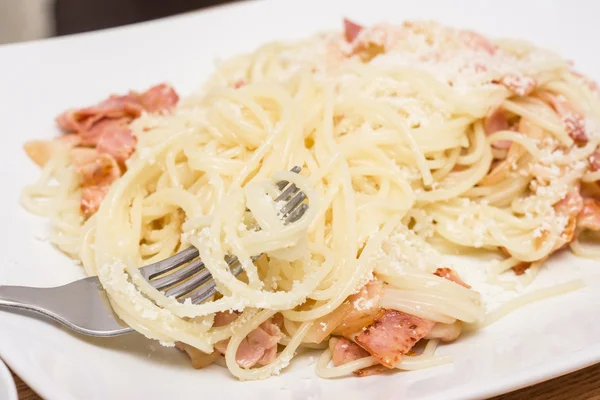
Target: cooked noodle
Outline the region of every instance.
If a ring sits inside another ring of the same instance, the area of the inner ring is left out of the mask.
[[[129,126],[139,142],[123,176],[113,183],[98,212],[86,220],[78,209],[81,191],[67,151],[57,152],[44,168],[39,181],[23,190],[22,203],[29,211],[49,218],[56,230],[50,240],[63,251],[81,262],[89,275],[98,275],[117,313],[134,329],[169,346],[179,341],[210,354],[217,342],[230,339],[224,359],[230,372],[240,379],[260,379],[279,373],[301,347],[320,347],[306,339],[317,320],[327,316],[374,276],[384,283],[379,306],[440,323],[463,322],[482,327],[530,301],[580,287],[575,282],[523,297],[486,316],[480,294],[433,274],[437,268],[448,266],[434,244],[443,241],[445,248],[505,249],[511,256],[495,268],[494,275],[505,273],[522,262],[534,263],[530,278],[548,255],[564,245],[563,234],[569,221],[554,208],[581,180],[595,182],[600,174],[588,171],[587,159],[597,148],[600,138],[592,123],[599,118],[600,98],[570,71],[567,61],[550,52],[515,42],[499,42],[492,53],[463,45],[455,31],[426,23],[384,28],[384,43],[352,47],[339,33],[323,34],[299,43],[269,45],[221,64],[207,86],[166,113],[144,114]],[[203,261],[217,283],[219,295],[202,304],[181,303],[153,288],[140,274],[137,268],[170,256],[191,245],[197,247]],[[248,334],[278,313],[283,317],[284,347],[273,362],[261,367],[243,368],[236,363],[236,350]],[[282,180],[294,183],[307,194],[308,212],[296,222],[285,226],[279,218],[275,183]],[[556,111],[539,95],[540,91],[563,97],[585,113],[587,144],[576,145]],[[327,348],[317,364],[320,377],[337,377],[378,363],[372,356],[339,366],[328,367],[332,352]],[[488,135],[485,117],[497,106],[531,129],[525,133],[512,126]],[[403,359],[395,368],[411,370],[449,362],[448,356],[434,356],[436,339],[424,354]],[[519,95],[495,81],[507,74],[536,80],[534,92]],[[213,327],[216,312],[239,311],[239,318],[227,326]],[[230,273],[224,258],[235,254],[245,271],[237,278]],[[577,240],[570,245],[576,253],[587,254]],[[286,171],[297,165],[303,167],[300,176]],[[510,150],[499,148],[506,141],[512,142]],[[264,254],[256,263],[250,257]]]

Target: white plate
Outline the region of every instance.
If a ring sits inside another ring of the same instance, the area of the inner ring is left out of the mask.
[[[182,94],[192,91],[210,73],[215,58],[250,50],[268,40],[301,37],[319,29],[340,27],[343,15],[364,23],[421,18],[436,19],[449,24],[476,29],[487,34],[527,38],[577,61],[579,70],[592,73],[600,69],[597,41],[600,31],[597,19],[600,3],[587,1],[585,13],[570,1],[442,1],[380,2],[375,0],[352,2],[307,1],[246,3],[123,28],[0,48],[0,174],[2,181],[0,240],[0,284],[47,286],[63,284],[83,276],[82,271],[46,243],[35,238],[45,235],[45,222],[21,209],[17,201],[21,187],[37,178],[39,170],[27,159],[20,147],[27,139],[48,137],[57,134],[52,118],[65,108],[93,103],[110,93],[143,88],[163,80],[171,81]],[[210,397],[260,399],[275,396],[279,398],[405,398],[440,399],[485,397],[508,391],[600,362],[600,293],[599,264],[563,254],[551,260],[552,268],[543,270],[537,286],[581,276],[588,277],[587,289],[525,307],[494,325],[439,350],[454,355],[455,364],[422,371],[377,376],[372,378],[327,380],[317,378],[308,355],[294,362],[281,376],[263,381],[239,383],[217,366],[196,372],[180,352],[162,347],[136,335],[111,339],[90,339],[71,334],[52,323],[0,311],[0,355],[38,393],[49,400],[88,399],[145,399]]]
[[[11,374],[7,366],[0,360],[0,398],[6,400],[18,400],[17,391],[15,384]]]

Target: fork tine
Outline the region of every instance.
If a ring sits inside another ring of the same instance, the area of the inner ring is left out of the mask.
[[[166,275],[157,279],[152,280],[151,283],[157,290],[162,290],[174,284],[184,280],[197,273],[201,271],[205,268],[204,265],[200,259],[196,259],[189,264],[185,267],[179,270],[172,273]]]
[[[290,182],[283,180],[285,181],[281,181],[276,184],[279,190],[283,190],[289,183]],[[297,174],[300,173],[301,169],[302,168],[298,166],[294,166],[290,171]]]
[[[189,296],[188,296],[193,304],[198,304],[202,303],[211,297],[216,293],[216,284],[214,280],[209,280],[207,284],[198,288],[198,290]],[[286,220],[286,224],[298,220],[305,213],[308,208],[308,204],[302,204],[291,211]],[[241,263],[237,262],[230,265],[230,269],[233,275],[237,276],[243,271]],[[253,261],[255,261],[260,257],[253,257]]]
[[[156,289],[161,290],[167,289],[164,295],[177,297],[182,302],[183,297],[191,297],[193,302],[201,302],[212,296],[215,292],[215,284],[209,272],[200,259],[193,260],[198,256],[198,251],[195,247],[191,247],[166,259],[139,269],[142,274]],[[290,185],[288,181],[280,181],[276,185],[283,192],[274,200],[287,202],[279,213],[286,224],[300,218],[309,206],[300,203],[307,197],[294,183]],[[243,271],[241,265],[235,257],[225,258],[232,273],[236,276]],[[290,171],[298,174],[302,167],[296,166]],[[176,271],[169,273],[187,262],[191,262],[188,265]],[[259,256],[255,256],[251,258],[254,262]]]
[[[286,218],[285,222],[283,223],[286,225],[290,223],[292,223],[296,221],[302,217],[308,208],[308,204],[301,204],[301,205],[290,212]]]
[[[140,272],[145,279],[149,280],[157,276],[168,272],[192,260],[198,256],[198,250],[192,246],[170,257],[160,261],[141,268],[140,267]]]
[[[299,188],[294,184],[292,184],[283,191],[279,196],[275,198],[274,202],[284,201],[288,201],[293,195],[299,191]]]
[[[294,209],[305,199],[306,199],[306,195],[304,192],[300,192],[287,203],[285,205],[280,211],[281,215],[285,215],[292,211]]]
[[[211,275],[209,271],[203,266],[202,270],[198,273],[194,275],[186,281],[165,291],[165,296],[170,296],[179,297],[184,295],[192,291],[205,283],[211,279]],[[230,266],[237,262],[237,258],[233,257],[229,257],[226,261]]]
[[[210,280],[207,284],[199,289],[199,290],[189,297],[193,304],[197,304],[201,303],[205,301],[216,293],[216,283],[214,280]],[[242,265],[238,262],[230,266],[230,269],[233,275],[236,276],[240,274],[243,270]]]

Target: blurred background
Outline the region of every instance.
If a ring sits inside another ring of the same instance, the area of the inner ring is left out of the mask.
[[[150,20],[191,11],[220,4],[231,3],[237,0],[0,0],[0,44],[12,43],[49,37],[90,31]]]

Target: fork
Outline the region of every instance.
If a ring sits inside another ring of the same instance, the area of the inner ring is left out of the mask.
[[[0,286],[0,308],[17,309],[32,311],[52,319],[80,334],[99,337],[111,337],[135,332],[118,317],[111,307],[106,294],[98,278],[94,276],[75,281],[59,287],[41,288],[18,286]],[[197,304],[204,302],[216,293],[215,282],[209,272],[199,258],[199,251],[194,247],[190,247],[168,258],[141,268],[140,273],[152,286],[166,295],[175,297],[181,302],[189,298],[192,303]],[[304,202],[306,195],[296,185],[287,181],[279,181],[276,186],[280,193],[274,202],[285,202],[279,213],[279,217],[287,224],[295,222],[304,215],[309,206]],[[243,269],[237,258],[228,255],[225,259],[233,276],[239,275]],[[298,174],[302,169],[297,166],[290,170]],[[263,254],[251,257],[254,262]]]

